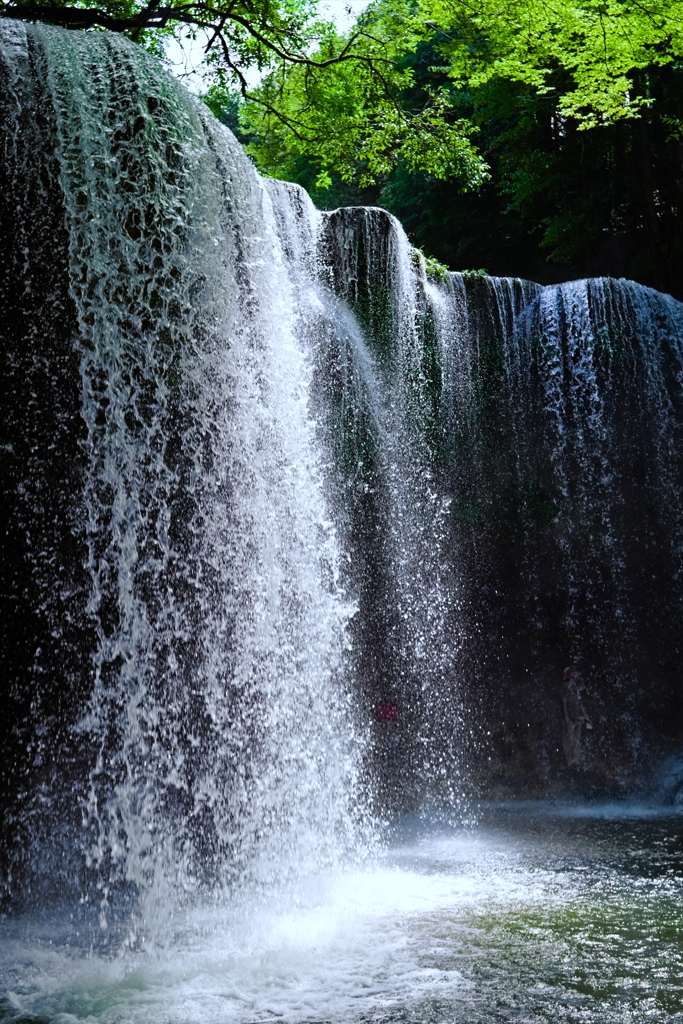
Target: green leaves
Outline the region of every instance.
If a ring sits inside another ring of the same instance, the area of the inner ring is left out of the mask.
[[[329,28],[322,43],[312,55],[318,66],[280,64],[247,99],[243,114],[244,125],[259,138],[249,149],[263,172],[282,176],[292,158],[304,156],[318,163],[317,187],[332,184],[331,171],[344,181],[363,188],[389,173],[399,161],[439,178],[458,177],[465,188],[477,187],[487,176],[487,165],[477,153],[471,138],[477,128],[453,114],[448,91],[422,96],[416,107],[407,96],[413,84],[413,70],[404,59],[406,45],[417,46],[416,22],[411,11],[394,4],[390,7],[376,4],[359,21],[355,32],[343,37]],[[332,56],[337,58],[336,64],[323,66]]]
[[[464,92],[472,97],[495,81],[518,83],[554,100],[559,118],[573,119],[584,130],[636,118],[653,102],[647,86],[647,72],[683,56],[683,0],[374,0],[350,33],[339,33],[332,23],[319,19],[315,0],[197,0],[170,6],[136,0],[0,0],[0,16],[36,19],[75,28],[103,27],[125,32],[159,52],[162,34],[179,30],[205,34],[208,66],[213,78],[207,100],[216,109],[238,88],[244,100],[240,115],[254,158],[264,172],[289,177],[293,166],[302,160],[314,163],[317,188],[324,189],[335,179],[362,187],[385,178],[398,164],[440,180],[454,178],[462,190],[477,188],[488,178],[487,164],[477,152],[474,123],[461,112]],[[426,45],[433,55],[430,82],[416,83],[413,56]],[[258,87],[250,88],[255,72],[263,76]]]
[[[319,38],[311,56],[318,66],[282,64],[273,69],[260,88],[251,93],[243,112],[244,122],[257,137],[250,150],[263,172],[286,176],[292,160],[308,159],[317,165],[316,187],[328,187],[335,177],[363,188],[391,173],[398,164],[438,179],[457,179],[462,190],[477,188],[488,178],[488,166],[476,149],[476,127],[461,112],[463,93],[469,93],[476,106],[476,95],[496,80],[521,84],[552,100],[559,118],[573,119],[584,130],[638,117],[653,101],[642,79],[648,68],[665,65],[683,53],[683,0],[418,0],[414,3],[374,0],[351,34],[340,36],[330,27],[318,26]],[[416,88],[412,56],[425,44],[433,53],[430,84]]]
[[[475,88],[498,78],[525,83],[541,93],[553,93],[558,69],[568,74],[569,86],[560,97],[558,107],[563,115],[579,120],[583,129],[639,116],[641,109],[652,101],[647,95],[634,88],[633,72],[668,63],[683,52],[683,3],[679,0],[495,0],[421,0],[415,17],[424,24],[425,30],[442,34],[439,46],[446,75],[459,86]]]

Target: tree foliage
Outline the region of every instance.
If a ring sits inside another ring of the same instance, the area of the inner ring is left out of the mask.
[[[559,114],[559,104],[567,78],[558,71],[553,92],[540,95],[530,85],[494,80],[475,91],[459,93],[461,112],[481,128],[476,140],[491,168],[491,177],[479,191],[463,195],[455,184],[398,166],[372,198],[398,216],[416,243],[454,269],[483,265],[493,274],[527,277],[545,283],[577,277],[601,275],[626,276],[683,299],[683,62],[673,62],[640,72],[638,85],[651,99],[638,118],[625,118],[585,131],[577,121]]]
[[[648,73],[683,58],[683,0],[373,0],[350,32],[342,33],[318,15],[315,0],[189,0],[164,6],[155,0],[0,0],[0,16],[43,21],[74,29],[108,28],[153,46],[169,31],[204,33],[207,67],[212,79],[207,101],[216,109],[231,103],[235,88],[242,94],[242,124],[251,137],[250,147],[261,167],[270,173],[291,176],[292,162],[312,161],[318,188],[335,180],[366,187],[398,166],[438,179],[455,179],[461,189],[482,187],[489,174],[477,137],[482,125],[463,110],[462,95],[481,96],[501,81],[552,101],[557,122],[570,121],[583,131],[638,118],[655,100],[648,88]],[[431,55],[430,74],[417,84],[414,56],[427,46]],[[254,70],[262,75],[260,86],[250,87]]]
[[[156,0],[16,0],[0,0],[0,17],[39,21],[72,29],[102,28],[128,34],[133,40],[150,42],[169,33],[185,29],[195,34],[202,30],[205,34],[205,53],[210,62],[219,63],[232,74],[236,82],[243,82],[245,72],[253,68],[262,70],[278,59],[292,64],[310,61],[310,50],[320,26],[315,19],[315,0],[190,0],[169,5]],[[348,55],[336,55],[336,59],[348,59]]]
[[[318,44],[307,64],[276,60],[258,88],[241,90],[246,101],[242,111],[243,126],[257,138],[249,148],[264,171],[291,178],[291,166],[301,155],[318,161],[317,185],[322,188],[331,184],[331,174],[364,187],[390,171],[400,159],[411,169],[420,169],[439,178],[457,177],[472,188],[486,179],[487,167],[472,142],[477,128],[467,120],[452,117],[449,99],[444,91],[421,95],[417,105],[408,101],[414,75],[405,54],[419,42],[412,3],[399,0],[390,4],[376,6],[359,18],[352,32],[341,35],[332,24],[319,25]],[[216,64],[216,81],[206,97],[215,110],[230,102],[232,82],[225,69]],[[350,59],[334,59],[341,55]]]
[[[358,22],[356,38],[372,57],[372,74],[351,66],[336,67],[325,77],[320,69],[279,65],[250,97],[243,111],[244,122],[259,136],[251,151],[266,172],[288,176],[292,161],[302,156],[317,161],[320,171],[316,185],[329,184],[332,167],[343,181],[355,181],[362,187],[401,163],[410,171],[421,170],[437,179],[457,178],[462,188],[480,187],[487,178],[487,165],[475,147],[480,124],[462,114],[462,92],[476,98],[498,82],[520,85],[553,102],[557,121],[570,120],[582,131],[636,118],[655,101],[647,87],[647,70],[668,65],[683,56],[683,0],[408,0],[375,0]],[[414,55],[427,45],[431,55],[430,77],[416,89]],[[376,61],[386,59],[378,85]],[[326,52],[323,48],[314,55],[322,62]],[[336,47],[344,46],[344,37],[337,38]]]
[[[306,186],[317,205],[328,208],[356,203],[382,205],[401,219],[415,245],[454,269],[485,267],[493,274],[527,277],[544,283],[603,274],[631,277],[683,299],[683,60],[674,56],[631,71],[630,98],[645,98],[634,117],[632,107],[619,117],[586,128],[584,120],[566,115],[563,99],[578,89],[572,70],[558,65],[545,76],[543,89],[532,83],[492,75],[474,87],[469,80],[456,84],[442,55],[443,33],[435,33],[402,59],[411,69],[410,83],[401,100],[418,110],[441,90],[449,89],[450,117],[478,128],[473,139],[491,174],[478,189],[465,192],[461,179],[440,180],[433,174],[410,168],[401,160],[373,186],[355,187],[331,171],[332,185],[325,191],[314,183],[321,163],[314,153],[302,154],[291,147],[279,155],[275,146],[268,155],[276,158],[265,169]],[[262,144],[252,137],[256,150]]]
[[[576,119],[583,129],[638,116],[643,106],[649,105],[653,99],[636,88],[636,73],[650,67],[666,65],[683,54],[683,3],[679,0],[420,0],[419,16],[426,29],[438,33],[443,70],[456,85],[476,88],[497,79],[528,84],[541,95],[556,92],[558,70],[566,71],[565,86],[558,95],[558,113]]]

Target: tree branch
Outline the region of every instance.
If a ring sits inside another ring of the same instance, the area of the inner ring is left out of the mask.
[[[277,43],[264,32],[255,27],[249,20],[236,12],[232,2],[226,9],[198,2],[171,7],[159,7],[160,0],[150,0],[149,4],[134,17],[117,17],[99,8],[59,7],[37,4],[0,4],[0,17],[29,21],[40,21],[70,29],[104,28],[117,33],[130,32],[136,36],[145,28],[162,29],[171,21],[203,28],[212,34],[206,51],[219,39],[225,56],[224,30],[227,23],[231,22],[238,25],[257,42],[288,64],[297,64],[321,69],[349,61],[356,61],[374,69],[378,64],[393,65],[393,61],[382,56],[357,53],[349,50],[354,40],[365,33],[356,33],[344,46],[340,53],[322,60],[316,60]],[[277,26],[268,26],[275,32]]]

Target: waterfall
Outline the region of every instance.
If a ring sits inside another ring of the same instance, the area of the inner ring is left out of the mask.
[[[300,313],[268,192],[234,138],[139,49],[120,38],[2,25],[3,116],[15,129],[6,133],[4,192],[16,206],[7,219],[17,263],[8,269],[2,298],[12,365],[6,389],[15,405],[32,404],[39,388],[52,423],[34,423],[28,480],[17,479],[16,531],[26,531],[8,586],[17,605],[28,575],[40,621],[15,655],[18,700],[30,705],[6,771],[17,798],[7,811],[17,830],[15,860],[29,849],[39,875],[78,887],[97,904],[103,929],[112,905],[143,897],[142,917],[149,932],[157,910],[205,888],[268,887],[332,862],[356,843],[363,811],[356,811],[362,729],[342,672],[351,604],[339,584],[339,547],[322,491],[320,458],[308,405],[310,362],[297,321]],[[13,297],[27,260],[28,325],[15,329]],[[10,415],[4,426],[5,451],[24,443],[25,425]],[[43,264],[60,280],[46,296],[31,290]],[[29,231],[32,219],[47,222],[38,244]],[[26,610],[10,606],[9,630]],[[52,525],[56,493],[61,521]]]
[[[355,627],[364,692],[376,708],[392,704],[397,709],[398,723],[378,725],[379,770],[387,790],[384,798],[393,805],[426,807],[434,800],[454,806],[460,801],[462,726],[459,703],[457,662],[460,650],[458,566],[445,556],[450,498],[439,488],[434,454],[441,428],[441,373],[451,342],[446,331],[439,332],[434,309],[439,300],[430,294],[423,268],[397,221],[382,210],[351,208],[327,214],[319,242],[324,272],[335,296],[338,328],[319,374],[319,387],[334,392],[335,409],[328,447],[333,447],[338,471],[335,506],[342,511],[344,544],[351,554],[350,586],[359,596],[361,613]]]
[[[677,301],[631,282],[602,279],[544,287],[518,280],[454,273],[430,281],[397,222],[382,210],[357,208],[327,213],[320,237],[322,272],[337,299],[338,331],[315,387],[336,393],[334,428],[327,440],[338,474],[334,499],[345,549],[352,553],[349,585],[362,611],[352,625],[364,692],[377,702],[393,700],[405,711],[399,756],[387,755],[387,738],[380,738],[389,801],[396,807],[455,806],[465,793],[544,795],[569,791],[624,793],[649,784],[658,763],[681,744],[679,681],[683,517],[681,513],[682,458],[683,308]],[[581,781],[567,774],[561,747],[562,668],[573,662],[582,670],[595,731],[585,742]]]
[[[119,942],[161,941],[176,910],[203,901],[268,899],[363,853],[374,843],[376,824],[404,811],[467,816],[470,796],[626,790],[683,740],[678,695],[682,585],[683,306],[633,282],[598,280],[552,286],[452,272],[434,280],[395,219],[380,209],[351,208],[321,214],[299,187],[261,179],[231,134],[141,49],[120,37],[0,22],[0,222],[6,256],[0,286],[0,331],[3,346],[2,453],[5,480],[2,645],[8,687],[0,774],[3,827],[0,856],[7,908],[62,902]],[[571,662],[582,668],[596,729],[586,746],[582,784],[563,765],[559,734],[561,669]]]
[[[454,275],[441,301],[451,318],[451,362],[442,369],[446,445],[437,456],[442,489],[450,498],[452,548],[464,569],[461,584],[461,628],[467,638],[460,662],[460,692],[479,733],[469,760],[470,772],[499,794],[563,792],[569,783],[560,747],[562,665],[577,664],[583,673],[594,733],[588,737],[582,766],[584,791],[623,793],[648,784],[648,772],[681,742],[679,683],[681,591],[682,377],[683,307],[677,301],[631,282],[602,279],[542,287],[521,282]]]

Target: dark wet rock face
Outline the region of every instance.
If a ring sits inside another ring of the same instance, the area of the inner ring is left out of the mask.
[[[0,338],[2,362],[0,409],[1,424],[3,558],[0,563],[0,646],[3,668],[3,708],[0,725],[3,755],[0,767],[0,799],[6,815],[2,842],[20,850],[26,847],[26,830],[44,800],[53,798],[55,773],[71,775],[79,741],[72,729],[92,680],[82,670],[83,652],[91,642],[85,612],[88,589],[82,500],[86,429],[80,414],[80,355],[74,342],[78,334],[77,313],[69,291],[69,243],[56,149],[55,112],[45,84],[42,53],[18,32],[13,63],[0,60],[0,118],[2,149],[0,164]],[[58,808],[61,827],[70,828],[81,817],[71,801],[64,799]]]
[[[681,564],[683,529],[679,498],[683,481],[683,315],[679,302],[630,282],[598,279],[542,288],[529,282],[453,274],[444,282],[407,285],[410,270],[385,214],[357,209],[330,214],[324,236],[336,291],[355,312],[374,355],[385,405],[385,466],[378,478],[390,480],[387,503],[411,474],[420,493],[432,492],[432,509],[420,512],[422,537],[430,515],[432,532],[431,569],[421,555],[416,561],[431,575],[436,602],[450,592],[440,612],[406,644],[393,673],[395,699],[420,709],[422,722],[437,707],[437,718],[458,721],[449,745],[458,747],[467,780],[479,791],[500,796],[619,793],[653,785],[652,772],[683,739],[680,681]],[[563,669],[578,666],[585,708],[595,728],[583,731],[579,763],[568,766],[562,749]],[[411,518],[396,507],[383,532],[383,549],[391,548],[395,522]],[[379,604],[397,608],[395,577]],[[422,664],[406,668],[420,639],[425,639]],[[394,443],[404,429],[411,440]],[[395,412],[404,403],[400,427]]]

